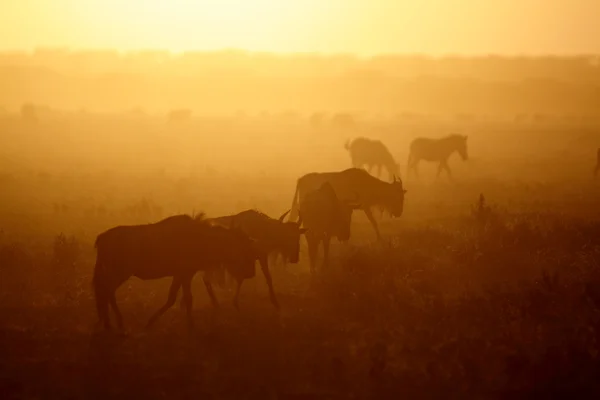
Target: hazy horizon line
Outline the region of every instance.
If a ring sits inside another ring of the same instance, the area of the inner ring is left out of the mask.
[[[16,53],[34,55],[38,52],[49,51],[61,51],[74,53],[79,52],[108,52],[117,53],[121,55],[151,53],[163,53],[173,56],[178,56],[195,53],[241,53],[261,55],[288,56],[306,55],[328,57],[342,56],[363,59],[368,59],[384,57],[416,57],[437,59],[450,58],[475,58],[488,57],[513,58],[571,57],[575,58],[584,57],[600,57],[600,52],[434,52],[411,52],[407,51],[387,52],[374,52],[370,53],[346,51],[289,51],[290,52],[249,49],[238,47],[202,48],[179,50],[173,50],[156,47],[121,48],[107,47],[80,47],[53,45],[41,45],[27,48],[11,47],[0,47],[0,53]]]

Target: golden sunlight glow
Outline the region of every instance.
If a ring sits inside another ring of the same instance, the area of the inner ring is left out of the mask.
[[[102,31],[111,26],[112,42],[119,41],[117,47],[160,47],[175,51],[198,48],[199,49],[233,47],[251,50],[271,50],[285,51],[288,46],[300,36],[310,34],[306,24],[318,18],[315,12],[320,11],[315,0],[290,1],[268,0],[133,0],[126,1],[110,0],[95,2],[94,7],[86,7],[85,0],[75,6],[75,19],[87,21],[83,29]],[[122,32],[122,41],[117,37],[116,32]],[[101,22],[106,24],[104,28],[97,26]]]
[[[553,0],[550,8],[541,0],[193,0],[0,0],[0,49],[47,47],[138,49],[161,49],[173,51],[235,48],[253,51],[286,52],[348,52],[362,54],[398,52],[437,54],[452,53],[547,53],[600,52],[600,24],[596,23],[600,10],[600,0]]]

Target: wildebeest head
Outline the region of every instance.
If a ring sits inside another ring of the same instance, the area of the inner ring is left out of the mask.
[[[291,210],[287,210],[279,219],[282,228],[281,231],[281,251],[284,256],[289,259],[289,262],[295,264],[299,262],[300,235],[304,233],[307,229],[301,228],[302,222],[302,217],[300,214],[300,219],[296,222],[284,222],[285,218]]]
[[[468,159],[467,144],[467,140],[468,136],[464,135],[466,136],[460,136],[459,138],[457,150],[459,154],[464,161],[467,161]]]
[[[390,196],[388,199],[386,207],[389,211],[392,217],[399,217],[403,214],[403,209],[405,194],[407,191],[404,189],[402,179],[397,179],[394,175],[393,182],[389,185],[391,185]]]

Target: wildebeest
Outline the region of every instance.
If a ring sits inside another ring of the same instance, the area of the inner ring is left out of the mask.
[[[365,170],[356,168],[350,168],[346,170],[335,172],[311,173],[304,175],[297,180],[290,216],[290,220],[295,220],[298,215],[299,205],[307,194],[319,188],[326,182],[330,182],[339,200],[347,202],[355,202],[357,194],[361,205],[355,209],[362,209],[373,226],[378,239],[381,239],[380,233],[372,212],[372,207],[378,206],[386,210],[394,217],[399,217],[403,214],[404,199],[406,191],[401,180],[394,178],[393,182],[389,183],[380,180],[372,176]]]
[[[598,173],[600,170],[600,148],[598,148],[597,151],[597,160],[596,165],[594,171],[594,177],[597,177]]]
[[[190,120],[192,115],[192,111],[189,109],[174,109],[168,112],[167,118],[169,123],[179,123]]]
[[[468,160],[467,147],[467,136],[453,134],[439,139],[423,138],[416,138],[410,144],[407,171],[408,175],[412,169],[418,179],[418,164],[420,160],[435,162],[439,162],[437,173],[438,178],[443,168],[447,171],[448,176],[451,177],[451,172],[447,162],[449,158],[456,150],[464,161]]]
[[[376,176],[380,179],[382,167],[386,168],[389,174],[390,180],[399,175],[399,166],[394,159],[392,155],[384,144],[378,140],[374,140],[362,137],[358,137],[351,142],[348,140],[345,144],[345,149],[349,151],[353,168],[362,168],[365,164],[368,168],[369,174],[374,166],[378,168]]]
[[[272,218],[261,212],[252,210],[246,210],[237,214],[213,218],[210,219],[211,223],[215,223],[227,226],[233,223],[242,230],[250,237],[255,240],[258,251],[257,259],[260,263],[262,271],[266,278],[273,304],[277,306],[277,302],[273,288],[268,263],[269,254],[275,252],[279,252],[292,263],[296,264],[299,260],[299,247],[300,235],[305,233],[305,229],[301,228],[302,220],[295,222],[283,222],[289,211],[285,212],[278,220]]]
[[[243,280],[253,277],[255,273],[256,248],[253,240],[240,230],[234,227],[213,226],[205,221],[202,214],[195,218],[185,215],[176,215],[151,224],[114,227],[98,235],[95,242],[97,255],[93,278],[93,284],[98,315],[106,329],[110,329],[109,304],[115,313],[119,328],[123,330],[123,320],[116,302],[115,293],[119,286],[132,276],[145,280],[173,277],[166,304],[149,319],[148,326],[152,324],[175,303],[180,287],[183,287],[183,297],[187,312],[188,324],[192,325],[191,311],[192,307],[191,281],[197,271],[205,271],[204,278],[205,286],[214,306],[218,304],[211,285],[210,276],[212,271],[224,265],[239,283],[233,303],[237,306],[239,293]]]
[[[338,199],[331,183],[325,182],[316,190],[310,192],[303,198],[299,204],[299,213],[303,221],[303,226],[307,229],[305,236],[307,240],[311,272],[315,272],[319,244],[323,242],[324,256],[323,266],[328,264],[330,242],[332,237],[336,237],[341,242],[345,242],[349,240],[350,236],[350,229],[352,212],[356,208],[360,208],[360,204],[356,201],[352,202],[345,202]]]

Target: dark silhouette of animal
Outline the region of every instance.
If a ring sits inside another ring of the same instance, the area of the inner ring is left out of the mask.
[[[270,217],[263,213],[250,209],[233,215],[211,218],[209,222],[226,226],[234,223],[250,237],[256,241],[258,252],[257,260],[258,260],[269,287],[270,294],[272,303],[277,306],[277,302],[273,288],[269,267],[268,259],[270,254],[274,252],[279,252],[292,263],[295,264],[299,262],[299,249],[300,235],[305,233],[305,229],[301,228],[302,220],[295,222],[284,222],[285,217],[288,215],[289,211],[285,212],[278,220]]]
[[[598,173],[600,170],[600,148],[598,148],[597,151],[597,160],[596,165],[594,171],[594,177],[597,177]]]
[[[308,246],[311,273],[315,273],[319,244],[323,243],[324,260],[322,265],[327,266],[329,259],[329,249],[331,238],[335,237],[341,242],[345,242],[349,240],[350,236],[350,229],[352,212],[356,208],[360,208],[358,201],[350,202],[340,201],[337,196],[330,182],[325,182],[316,190],[310,192],[303,198],[299,204],[299,213],[302,218],[303,225],[307,230],[305,234]]]
[[[351,158],[353,168],[362,168],[366,165],[370,174],[373,167],[377,166],[377,177],[380,179],[382,167],[386,167],[391,181],[394,176],[399,176],[399,166],[385,145],[381,141],[368,139],[369,138],[359,137],[350,142],[349,139],[345,144],[345,149],[349,151]]]
[[[365,169],[351,168],[342,171],[334,172],[310,173],[298,178],[289,219],[294,220],[298,217],[299,205],[308,193],[320,188],[325,182],[329,182],[333,188],[338,199],[347,202],[355,202],[357,194],[361,204],[355,209],[362,209],[374,228],[377,238],[382,239],[371,209],[376,206],[388,211],[392,217],[399,217],[403,214],[404,199],[406,191],[401,180],[395,177],[391,183],[382,181],[372,176]]]
[[[468,158],[467,149],[467,136],[453,134],[440,139],[422,138],[416,138],[410,144],[407,171],[408,175],[412,169],[418,179],[418,165],[421,160],[433,162],[439,162],[437,173],[438,178],[442,170],[446,170],[448,177],[452,177],[450,169],[448,165],[448,159],[454,152],[458,152],[461,157],[465,162]]]
[[[93,286],[99,319],[106,329],[110,329],[109,306],[113,308],[119,328],[123,330],[123,320],[116,302],[116,289],[132,276],[145,280],[173,277],[166,304],[151,317],[147,326],[151,326],[155,321],[175,303],[180,287],[183,287],[183,297],[187,312],[188,324],[192,326],[191,310],[192,306],[191,282],[197,271],[204,271],[204,283],[214,306],[218,304],[211,285],[211,273],[224,265],[239,283],[233,303],[237,307],[240,288],[243,281],[255,275],[255,262],[257,252],[254,241],[241,231],[233,226],[229,228],[208,224],[202,215],[195,218],[185,215],[176,215],[151,224],[114,227],[98,235],[95,242],[97,255],[93,278]]]

